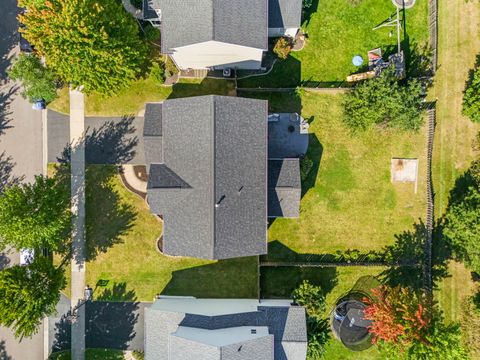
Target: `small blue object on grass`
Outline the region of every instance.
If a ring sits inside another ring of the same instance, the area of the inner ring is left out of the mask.
[[[45,100],[41,99],[39,100],[34,101],[32,105],[32,109],[37,110],[42,110],[46,108],[46,105]]]
[[[364,61],[362,57],[359,55],[357,55],[353,57],[352,61],[353,65],[357,66],[357,67],[362,65]]]

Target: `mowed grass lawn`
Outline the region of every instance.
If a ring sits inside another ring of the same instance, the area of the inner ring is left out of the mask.
[[[285,101],[281,100],[282,95],[274,94],[270,105],[272,111],[294,111],[300,108],[303,116],[310,121],[310,139],[308,155],[316,164],[303,186],[304,195],[301,201],[300,218],[296,219],[277,218],[269,228],[269,240],[272,242],[268,257],[272,259],[298,254],[329,254],[350,249],[355,249],[365,252],[372,250],[380,250],[385,246],[394,243],[395,235],[412,229],[412,225],[425,215],[426,209],[425,157],[426,151],[425,146],[426,136],[423,128],[417,133],[375,129],[362,133],[352,134],[342,121],[342,94],[335,95],[304,92],[300,100],[291,94],[285,94]],[[413,183],[391,184],[390,165],[392,157],[419,158],[418,188],[415,194]],[[261,96],[268,98],[270,94],[260,93],[247,93],[241,92],[241,96]]]
[[[162,101],[168,98],[175,98],[196,96],[213,94],[224,95],[234,95],[234,86],[233,82],[219,79],[183,79],[178,83],[172,86],[166,86],[159,84],[151,79],[147,78],[132,82],[131,86],[111,96],[105,96],[94,93],[87,95],[85,101],[85,107],[86,115],[91,116],[122,116],[128,114],[137,114],[140,110],[144,108],[145,102],[157,102]],[[59,97],[49,105],[50,109],[63,113],[69,113],[69,93],[68,88],[64,88],[59,91]]]
[[[294,87],[299,85],[301,81],[330,82],[344,81],[348,75],[359,70],[352,63],[353,55],[361,55],[367,62],[367,52],[372,49],[380,47],[385,52],[391,53],[396,51],[397,36],[395,27],[384,27],[374,31],[373,28],[389,18],[396,11],[391,1],[368,0],[356,1],[360,4],[355,5],[349,0],[336,0],[322,1],[314,0],[314,6],[316,10],[308,21],[304,23],[303,28],[308,35],[307,43],[302,51],[292,53],[286,61],[277,62],[272,73],[266,76],[244,79],[239,82],[239,87]],[[405,11],[406,26],[402,27],[402,45],[404,49],[414,49],[425,45],[428,40],[428,0],[417,0],[413,8]],[[393,36],[389,35],[393,30]]]
[[[119,175],[113,174],[114,168],[107,166],[89,166],[87,170],[86,197],[86,212],[87,242],[91,248],[97,249],[97,254],[86,264],[87,282],[93,287],[102,281],[107,285],[97,289],[96,294],[101,294],[121,283],[126,283],[126,291],[134,291],[138,300],[151,301],[156,294],[187,295],[200,297],[257,298],[257,257],[222,261],[207,261],[198,259],[163,256],[156,249],[156,240],[162,232],[162,224],[150,212],[143,199],[128,191],[123,185]],[[114,294],[112,300],[119,300],[123,294]]]

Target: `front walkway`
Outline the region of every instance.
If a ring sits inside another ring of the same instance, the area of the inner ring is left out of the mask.
[[[72,360],[85,360],[85,308],[82,304],[84,296],[85,280],[85,166],[85,157],[84,134],[85,129],[84,106],[84,95],[80,91],[74,90],[70,90],[70,142],[72,147],[71,154],[71,209],[73,218],[72,229],[72,249],[71,272],[71,305],[72,309],[76,308],[76,317],[72,324],[71,334],[72,356]]]

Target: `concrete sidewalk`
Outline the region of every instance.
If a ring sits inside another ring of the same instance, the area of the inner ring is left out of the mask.
[[[71,334],[72,360],[85,360],[85,308],[82,304],[84,296],[85,280],[85,263],[86,259],[85,254],[85,154],[84,135],[85,127],[84,104],[84,95],[80,91],[74,90],[70,90],[70,142],[72,146],[71,157],[71,209],[73,217],[72,232],[71,287],[71,305],[72,309],[76,309],[76,319],[72,324]]]

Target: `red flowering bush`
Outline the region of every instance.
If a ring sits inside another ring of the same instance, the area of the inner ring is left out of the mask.
[[[430,317],[426,310],[424,296],[416,294],[408,288],[403,288],[399,286],[392,288],[385,286],[381,286],[372,290],[372,299],[366,298],[364,300],[368,307],[364,310],[365,319],[373,321],[368,331],[372,334],[372,342],[376,344],[379,340],[390,343],[400,343],[404,345],[410,344],[414,341],[419,341],[428,346],[426,338]]]

